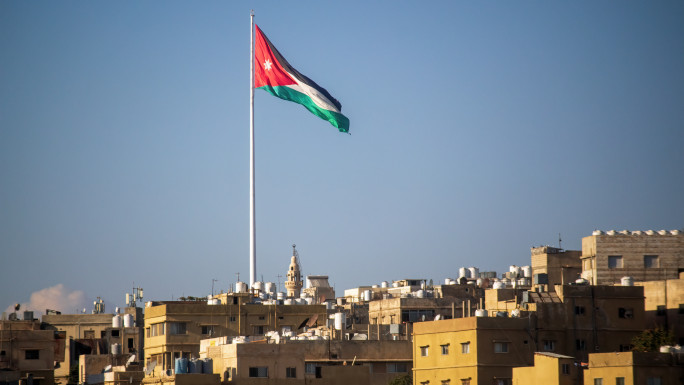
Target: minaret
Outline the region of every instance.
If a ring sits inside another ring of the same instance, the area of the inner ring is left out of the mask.
[[[298,259],[298,254],[296,250],[296,245],[292,244],[293,252],[287,275],[287,281],[285,282],[285,286],[287,290],[287,297],[294,298],[300,298],[300,291],[304,283],[301,280],[301,276],[299,264]]]

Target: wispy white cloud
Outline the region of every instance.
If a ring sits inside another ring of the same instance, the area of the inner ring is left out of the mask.
[[[26,310],[31,310],[35,312],[34,317],[39,318],[44,313],[46,309],[58,310],[64,313],[73,313],[85,307],[88,303],[84,292],[79,290],[71,290],[67,288],[62,284],[57,285],[40,290],[32,293],[28,303],[21,303],[21,307],[20,312]],[[10,305],[5,311],[8,313],[14,311],[14,305]]]

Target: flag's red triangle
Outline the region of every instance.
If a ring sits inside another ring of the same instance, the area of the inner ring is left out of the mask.
[[[286,72],[278,61],[268,40],[262,33],[258,26],[254,25],[256,29],[254,71],[255,69],[254,79],[255,83],[253,87],[257,88],[265,86],[284,86],[296,84],[293,78]]]

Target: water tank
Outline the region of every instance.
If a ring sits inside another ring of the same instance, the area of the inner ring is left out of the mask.
[[[482,278],[478,278],[476,281],[476,285],[479,287],[482,287],[484,280]]]
[[[614,230],[610,230],[606,232],[607,235],[611,235],[611,236],[616,234],[618,233]]]
[[[445,278],[444,283],[446,285],[450,285],[451,279],[452,278]]]
[[[509,287],[511,284],[511,280],[507,278],[503,278],[500,282],[505,286],[503,287]]]
[[[414,297],[419,298],[425,298],[425,291],[423,290],[419,290],[414,293]]]
[[[326,310],[330,310],[334,309],[334,303],[331,301],[327,301],[325,302],[326,306]]]
[[[206,374],[213,374],[213,359],[211,358],[205,358],[203,359],[202,360],[202,372]]]
[[[313,305],[314,303],[314,298],[312,297],[306,297],[305,300],[305,304],[309,305]]]
[[[592,233],[592,235],[603,235],[604,233],[603,231],[599,230],[594,230]]]
[[[523,266],[522,269],[523,277],[530,278],[532,277],[532,270],[531,266]]]
[[[385,281],[381,282],[381,287],[384,288],[388,288],[389,286],[389,285],[388,281]]]
[[[236,287],[235,292],[240,293],[244,293],[248,292],[247,284],[243,282],[239,281],[237,282],[236,283]]]
[[[511,265],[509,268],[510,273],[512,273],[517,277],[521,276],[522,275],[522,271],[521,267],[515,265]]]
[[[336,330],[342,330],[346,329],[346,317],[345,313],[339,312],[340,313],[335,313],[334,318],[334,326]]]
[[[464,267],[460,267],[462,268],[459,268],[459,278],[463,277],[468,278],[469,278],[470,271]]]
[[[188,373],[188,358],[184,358],[180,357],[182,358],[176,358],[175,361],[175,373],[178,374],[184,374]]]
[[[363,300],[366,302],[370,302],[372,298],[372,291],[370,290],[365,290],[363,293]]]
[[[519,309],[513,309],[511,312],[511,317],[518,318],[519,318],[521,313]]]
[[[646,235],[655,235],[655,232],[652,230],[649,230],[645,231]]]
[[[112,327],[115,328],[121,328],[122,324],[122,318],[121,316],[117,314],[118,315],[113,316],[112,321]]]
[[[285,298],[285,293],[283,292],[278,292],[276,295],[277,300],[284,300]]]
[[[576,286],[577,285],[588,285],[589,283],[588,279],[580,278],[575,281]]]
[[[477,279],[475,278],[479,278],[479,268],[475,267],[469,267],[468,269],[470,274],[470,278]]]
[[[495,281],[492,287],[494,289],[502,289],[506,286],[501,281]]]
[[[134,318],[132,314],[124,314],[123,317],[123,323],[124,327],[128,328],[136,326],[134,324]]]
[[[340,306],[344,306],[346,303],[346,298],[340,297],[336,299],[337,305]]]
[[[672,235],[680,235],[681,233],[681,231],[679,230],[674,229],[676,230],[671,230],[670,233]]]
[[[220,301],[218,299],[214,298],[209,298],[207,302],[208,305],[216,305],[220,304]]]
[[[284,300],[284,305],[293,305],[294,303],[293,299],[292,299],[289,298]]]
[[[621,278],[621,285],[624,286],[634,286],[634,281],[633,277],[626,276]]]
[[[392,283],[392,287],[396,288],[399,287],[399,282],[396,282],[396,281]]]
[[[254,286],[252,287],[260,292],[262,292],[264,288],[264,283],[262,282],[254,282],[252,286]]]
[[[203,363],[202,360],[194,359],[192,359],[188,361],[188,373],[195,374],[201,374],[202,372]]]
[[[121,344],[116,343],[111,345],[111,354],[114,355],[121,355],[122,353],[122,348]]]
[[[375,289],[379,288],[379,285],[375,284],[374,283],[371,287]]]
[[[496,317],[508,317],[508,312],[506,311],[497,311],[496,313]]]
[[[488,315],[486,310],[484,309],[477,309],[475,312],[475,316],[478,317],[487,317]]]
[[[265,291],[268,293],[272,294],[276,293],[276,284],[273,282],[266,282],[265,285]]]

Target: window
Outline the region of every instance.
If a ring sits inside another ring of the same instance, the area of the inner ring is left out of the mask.
[[[576,339],[576,350],[581,351],[587,350],[586,349],[586,345],[585,340],[580,339]]]
[[[584,306],[575,306],[575,315],[583,315],[585,314],[585,310]]]
[[[461,343],[461,350],[462,354],[469,354],[470,352],[470,342],[464,342],[466,343]]]
[[[265,320],[265,316],[259,316],[258,319],[261,320]]]
[[[543,343],[543,347],[544,351],[551,352],[555,351],[555,340],[544,340]]]
[[[104,330],[103,329],[100,333],[100,338],[104,339],[105,337],[106,339],[107,334],[108,333]]]
[[[508,353],[509,351],[509,342],[495,342],[494,345],[494,352],[497,353]]]
[[[296,378],[296,367],[289,367],[287,368],[286,369],[286,378]]]
[[[647,378],[647,385],[662,385],[661,378],[659,377],[651,377]]]
[[[40,357],[40,351],[36,349],[30,349],[25,351],[25,359],[28,360],[38,360]]]
[[[150,327],[146,328],[146,337],[148,338],[150,337],[150,333],[151,333]]]
[[[667,313],[667,309],[665,305],[658,305],[656,309],[656,316],[665,316]]]
[[[461,385],[471,385],[471,379],[469,378],[467,379],[461,379]]]
[[[450,381],[448,378],[447,380],[443,380],[441,381],[441,385],[450,385]]]
[[[561,370],[562,374],[567,375],[571,374],[570,373],[570,368],[569,364],[567,364],[563,363],[562,365],[561,363]]]
[[[316,372],[316,364],[312,363],[306,363],[305,366],[305,373],[308,374],[315,374]]]
[[[618,311],[619,318],[633,319],[633,309],[629,308],[619,308]]]
[[[678,313],[680,315],[684,314],[684,304],[679,304],[679,308]]]
[[[658,268],[659,266],[659,259],[657,255],[644,255],[644,268]]]
[[[435,316],[435,310],[402,310],[401,317],[401,322],[418,322],[428,320],[433,320]]]
[[[420,349],[420,353],[422,357],[426,357],[428,356],[428,352],[429,346],[421,346]]]
[[[201,334],[206,335],[214,335],[214,325],[202,325],[201,330]]]
[[[88,330],[84,331],[84,338],[87,339],[93,339],[95,338],[95,334],[94,330]]]
[[[134,348],[134,339],[132,338],[128,338],[127,341],[127,346],[129,350],[129,351]]]
[[[264,333],[264,326],[262,325],[258,325],[260,326],[253,326],[253,334],[256,335],[263,335]]]
[[[230,316],[229,319],[230,322],[236,322],[236,316]]]
[[[622,352],[628,352],[633,350],[633,345],[629,344],[620,344],[619,347],[619,351]]]
[[[603,385],[603,383],[602,378],[595,378],[594,381],[594,385]]]
[[[168,334],[171,335],[176,335],[187,334],[187,327],[185,322],[168,322]]]
[[[117,329],[112,329],[111,332],[112,337],[119,337],[119,330]]]
[[[624,377],[616,377],[616,385],[625,385],[625,381]]]
[[[165,334],[165,324],[163,323],[158,323],[156,324],[152,324],[150,327],[150,333],[151,337],[160,336]]]
[[[441,349],[442,355],[448,355],[449,353],[449,344],[444,344],[446,345],[441,345]]]
[[[268,378],[268,367],[250,367],[249,370],[249,377],[254,378]]]
[[[387,366],[387,372],[390,373],[405,373],[408,371],[407,364],[403,363],[388,363]]]
[[[611,269],[621,268],[623,267],[623,263],[622,256],[608,256],[608,268]]]

